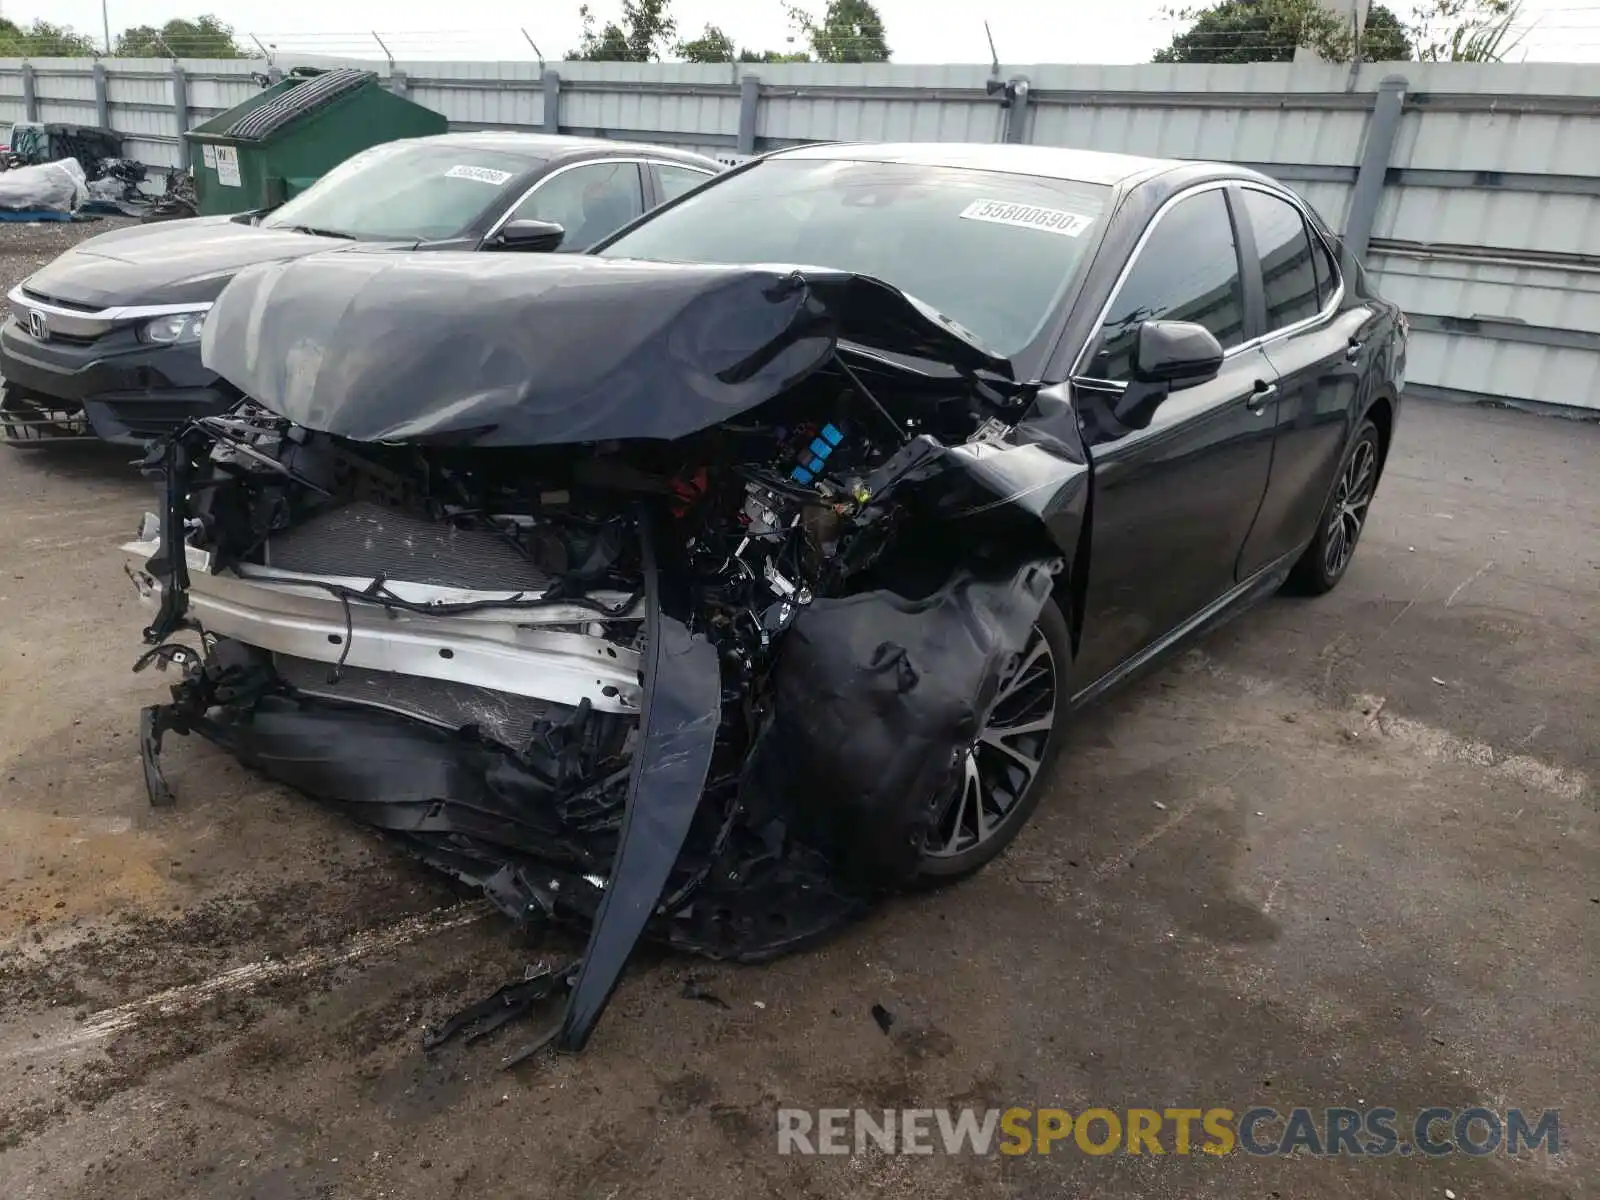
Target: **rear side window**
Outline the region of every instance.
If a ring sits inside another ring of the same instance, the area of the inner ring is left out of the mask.
[[[1311,240],[1299,208],[1278,197],[1247,187],[1242,193],[1260,259],[1266,302],[1266,333],[1271,332],[1314,316],[1320,308]]]
[[[1313,230],[1311,237],[1313,248],[1313,259],[1319,299],[1319,310],[1330,302],[1339,284],[1339,272],[1330,250],[1321,238]]]
[[[1100,346],[1086,374],[1095,378],[1120,381],[1130,379],[1138,325],[1150,319],[1200,323],[1214,334],[1225,350],[1244,341],[1244,307],[1236,239],[1222,189],[1211,189],[1183,199],[1160,216],[1113,300],[1100,336]]]
[[[709,173],[682,166],[660,163],[654,164],[660,188],[662,202],[670,201],[702,183],[711,177]]]

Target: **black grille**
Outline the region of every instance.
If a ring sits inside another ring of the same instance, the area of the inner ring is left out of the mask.
[[[59,297],[38,292],[24,286],[20,289],[25,299],[41,304],[53,305],[59,308],[77,311],[92,315],[102,311],[100,307],[67,300]]]
[[[270,538],[265,559],[271,567],[316,574],[369,577],[383,576],[386,580],[482,590],[543,591],[551,580],[504,538],[489,531],[460,529],[371,503],[357,502],[322,515]]]

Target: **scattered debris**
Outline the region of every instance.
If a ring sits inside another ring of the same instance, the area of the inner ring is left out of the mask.
[[[1162,801],[1154,801],[1154,807],[1159,810],[1165,811],[1167,806]]]
[[[569,990],[580,963],[576,961],[554,970],[542,963],[528,968],[523,979],[505,985],[489,996],[462,1009],[439,1026],[425,1030],[423,1040],[424,1050],[433,1049],[459,1034],[468,1044],[531,1012],[536,1005],[558,993]],[[544,1039],[502,1061],[504,1066],[515,1065],[548,1042],[560,1026],[556,1026]]]
[[[767,1006],[764,1001],[757,1000],[753,1002],[754,1007],[764,1010]]]
[[[875,1002],[871,1007],[871,1014],[883,1033],[888,1034],[894,1022],[894,1015],[882,1005]]]
[[[685,980],[681,993],[683,998],[704,1002],[724,1010],[728,1010],[732,1007],[722,998],[704,987],[697,979],[690,977]]]
[[[1435,676],[1436,677],[1431,677],[1431,681],[1436,685],[1443,687],[1448,686],[1445,680]]]

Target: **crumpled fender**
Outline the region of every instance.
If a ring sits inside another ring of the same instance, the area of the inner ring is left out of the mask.
[[[581,1051],[603,1012],[636,945],[657,906],[688,835],[702,797],[720,723],[720,668],[715,646],[702,634],[689,630],[690,599],[685,578],[672,563],[658,563],[658,547],[666,545],[653,518],[641,514],[640,532],[646,603],[646,649],[642,657],[643,689],[640,723],[621,834],[613,866],[572,989],[556,1044],[558,1050]]]

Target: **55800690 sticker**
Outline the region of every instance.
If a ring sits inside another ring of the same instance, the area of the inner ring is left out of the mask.
[[[1070,237],[1078,237],[1093,224],[1093,217],[1064,210],[1026,204],[989,199],[977,199],[958,215],[963,219],[1034,229]]]
[[[503,185],[513,177],[512,173],[483,167],[468,165],[454,165],[445,172],[446,177],[472,180],[496,186]]]

